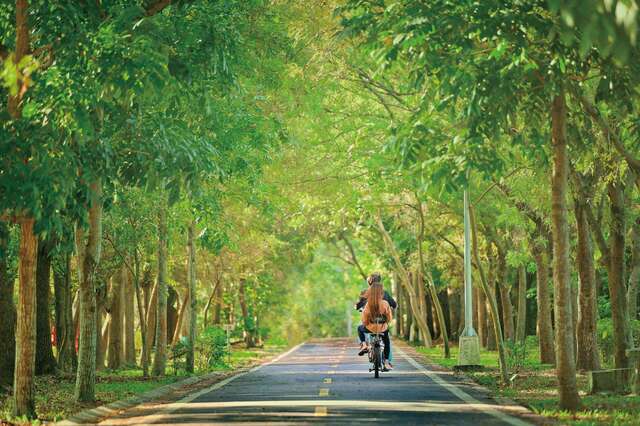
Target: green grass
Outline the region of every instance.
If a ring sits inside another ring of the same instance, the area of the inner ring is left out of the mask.
[[[585,426],[590,425],[640,425],[640,396],[618,395],[587,395],[587,380],[585,375],[579,374],[577,379],[582,405],[581,409],[574,414],[558,410],[558,384],[553,366],[541,364],[538,360],[539,353],[535,344],[528,344],[524,364],[519,368],[510,365],[510,375],[516,374],[512,386],[504,386],[500,381],[498,358],[497,352],[481,351],[482,370],[466,373],[465,374],[481,385],[485,386],[496,396],[511,398],[528,407],[533,411],[544,416],[557,420],[560,424]],[[431,361],[444,367],[451,368],[457,364],[458,347],[451,347],[451,358],[445,358],[441,347],[426,348],[417,346],[416,350]]]
[[[96,403],[88,404],[79,404],[74,402],[75,375],[67,374],[62,374],[54,376],[41,376],[36,378],[36,411],[40,421],[57,421],[65,418],[84,409],[107,404],[119,400],[128,398],[183,379],[189,375],[180,367],[175,375],[173,365],[169,361],[166,376],[146,378],[142,377],[142,370],[138,368],[126,368],[113,371],[106,369],[97,372],[96,387]],[[248,350],[238,346],[232,349],[230,365],[222,363],[206,371],[199,371],[195,374],[204,374],[210,371],[228,371],[252,365],[283,350],[285,346],[278,346],[266,345],[265,347]],[[3,420],[11,420],[11,396],[0,394],[0,426]],[[13,419],[18,424],[20,419]]]
[[[168,376],[160,378],[142,378],[142,370],[134,369],[113,371],[99,371],[96,383],[96,404],[80,404],[74,402],[75,375],[41,376],[36,378],[36,411],[40,420],[51,421],[62,420],[70,415],[83,409],[106,404],[118,400],[127,398],[182,379],[185,376]],[[0,419],[11,419],[11,398],[7,395],[0,395]]]

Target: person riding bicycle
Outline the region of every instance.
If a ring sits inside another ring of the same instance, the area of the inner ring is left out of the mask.
[[[367,292],[367,301],[362,312],[362,323],[358,328],[358,334],[360,342],[360,350],[359,355],[362,355],[368,351],[368,345],[365,338],[365,333],[372,333],[381,334],[384,344],[384,367],[391,370],[392,366],[388,360],[390,353],[390,341],[388,328],[389,324],[392,320],[392,310],[390,304],[384,298],[384,291],[380,280],[372,282]]]
[[[368,289],[366,289],[361,292],[359,300],[355,306],[355,310],[360,310],[366,305],[367,301],[367,296]],[[382,279],[380,273],[374,272],[367,278],[367,282],[370,287],[374,282],[381,283]],[[397,309],[397,303],[393,297],[386,291],[384,291],[384,298],[389,304],[392,309]]]

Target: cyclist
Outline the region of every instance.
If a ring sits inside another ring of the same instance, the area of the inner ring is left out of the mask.
[[[366,289],[361,292],[360,298],[358,302],[355,306],[355,310],[360,310],[366,305],[367,301],[367,297],[366,297],[368,289]],[[381,283],[382,279],[380,273],[374,272],[367,278],[367,282],[370,287],[373,282]],[[384,291],[384,298],[389,304],[392,309],[397,309],[397,304],[391,295],[386,291]]]
[[[392,366],[388,360],[390,353],[390,342],[388,326],[392,319],[392,310],[390,305],[384,298],[384,292],[382,284],[378,281],[373,281],[366,293],[366,297],[367,301],[362,313],[362,323],[358,328],[358,333],[360,341],[360,350],[359,355],[362,355],[368,351],[368,345],[365,338],[365,333],[374,333],[381,334],[384,342],[384,367],[391,370]]]

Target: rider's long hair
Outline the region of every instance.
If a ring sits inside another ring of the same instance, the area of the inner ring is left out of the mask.
[[[372,323],[374,322],[375,318],[382,315],[382,311],[381,306],[383,300],[384,294],[383,285],[379,282],[375,282],[371,284],[368,290],[367,305],[367,322]]]

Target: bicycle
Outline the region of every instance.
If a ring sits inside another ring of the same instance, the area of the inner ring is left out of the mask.
[[[384,346],[384,342],[382,337],[382,333],[368,333],[369,347],[368,355],[369,361],[373,366],[369,368],[369,372],[374,372],[374,377],[379,379],[380,372],[384,372],[388,371],[385,367]],[[386,318],[382,317],[376,317],[373,323],[382,324],[386,323]]]
[[[374,372],[374,377],[379,378],[380,372],[388,371],[384,366],[384,343],[382,339],[382,335],[378,333],[369,334],[370,348],[368,353],[369,361],[373,366],[369,368],[369,372]]]

